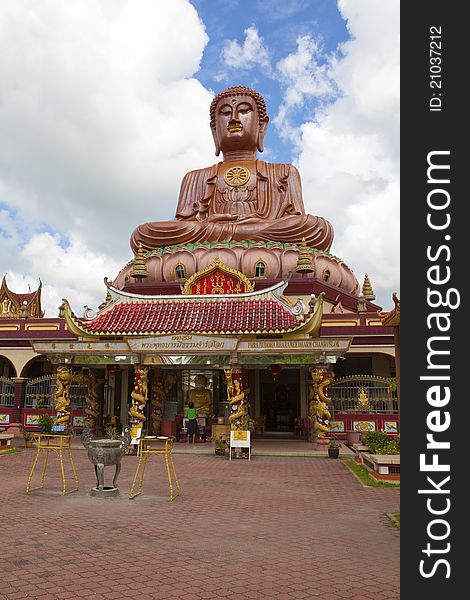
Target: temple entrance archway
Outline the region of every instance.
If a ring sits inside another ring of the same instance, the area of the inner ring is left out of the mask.
[[[20,375],[28,379],[33,379],[47,375],[52,375],[52,365],[46,356],[40,356],[33,357],[29,362],[27,362],[24,366]]]
[[[16,370],[11,360],[5,356],[0,355],[0,377],[11,378],[16,376]]]
[[[278,375],[274,378],[268,371],[264,370],[260,371],[261,408],[261,416],[265,418],[265,432],[288,433],[293,432],[295,419],[300,415],[300,373],[298,369],[282,369]]]

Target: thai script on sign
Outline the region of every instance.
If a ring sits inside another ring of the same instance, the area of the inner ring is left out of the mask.
[[[222,350],[235,350],[238,340],[235,338],[221,338],[209,337],[187,334],[176,334],[169,336],[156,337],[145,340],[128,340],[128,344],[133,351],[150,352],[157,352],[176,353],[197,351],[206,352],[219,352]]]
[[[141,350],[174,350],[178,349],[193,350],[217,350],[222,349],[225,347],[224,343],[212,340],[210,341],[184,341],[141,343]]]

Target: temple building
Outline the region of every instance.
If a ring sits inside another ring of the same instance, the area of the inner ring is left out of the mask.
[[[293,165],[268,163],[259,159],[269,119],[263,97],[255,91],[238,85],[216,95],[210,107],[210,124],[217,156],[224,155],[221,162],[189,173],[183,178],[174,220],[139,224],[130,237],[134,257],[110,282],[105,278],[104,299],[96,312],[87,308],[81,317],[65,299],[56,318],[45,318],[41,311],[41,285],[34,294],[15,294],[8,289],[5,277],[0,292],[0,427],[18,423],[34,431],[40,411],[57,412],[54,402],[58,373],[68,373],[69,407],[60,409],[59,420],[78,430],[87,422],[92,429],[131,423],[134,435],[139,429],[149,434],[168,434],[184,440],[185,430],[184,408],[191,399],[198,410],[199,440],[204,440],[217,425],[233,429],[253,429],[265,435],[306,434],[319,441],[333,431],[341,437],[349,431],[383,430],[392,434],[398,431],[395,348],[396,328],[385,321],[366,273],[361,286],[350,267],[330,251],[334,236],[333,227],[326,219],[305,213],[299,172]]]

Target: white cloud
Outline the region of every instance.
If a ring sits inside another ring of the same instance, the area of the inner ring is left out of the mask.
[[[94,299],[98,302],[104,298],[106,291],[103,281],[105,275],[112,276],[122,265],[111,256],[94,252],[89,248],[79,236],[72,234],[70,241],[66,242],[57,234],[43,233],[32,237],[19,254],[17,264],[31,270],[27,273],[14,269],[8,273],[7,281],[10,288],[18,292],[26,292],[28,285],[35,290],[37,286],[39,277],[43,281],[42,301],[46,316],[57,316],[58,308],[63,298],[73,299],[73,308],[81,317],[83,310],[83,306],[90,303],[90,299]]]
[[[301,129],[300,149],[298,163],[303,178],[304,198],[307,211],[327,217],[335,226],[335,240],[331,250],[343,259],[355,272],[361,283],[365,272],[369,274],[379,302],[385,306],[390,306],[391,291],[399,291],[399,4],[397,0],[381,3],[370,0],[340,0],[339,6],[352,38],[341,46],[341,53],[330,60],[331,75],[334,79],[341,95],[331,104],[322,105],[310,121],[305,122]]]
[[[62,291],[59,273],[34,262],[24,246],[28,239],[45,231],[59,232],[69,250],[64,254],[70,261],[79,260],[81,250],[97,268],[102,256],[113,257],[121,265],[130,258],[129,235],[136,225],[147,220],[171,219],[174,215],[180,182],[186,171],[215,161],[211,137],[208,128],[208,106],[212,96],[193,76],[198,68],[208,37],[194,7],[186,0],[82,0],[76,3],[57,0],[5,0],[0,10],[0,71],[3,75],[0,90],[0,204],[9,208],[3,216],[8,226],[1,238],[0,270],[10,271],[20,263],[24,273],[42,277],[45,285],[53,285],[74,304],[82,302],[83,279]],[[88,291],[88,303],[101,301],[104,287],[97,297],[93,286]],[[66,267],[58,262],[57,268],[74,269],[74,261]],[[114,275],[109,267],[104,273]]]
[[[277,77],[286,87],[279,110],[274,120],[274,124],[279,130],[282,136],[295,138],[295,130],[290,121],[290,114],[292,110],[303,105],[306,98],[311,97],[318,99],[330,97],[335,91],[335,83],[329,70],[329,57],[325,56],[318,41],[307,35],[297,38],[297,48],[295,52],[280,60],[276,66]]]
[[[271,70],[270,58],[269,53],[265,47],[263,38],[259,36],[258,30],[254,25],[244,30],[245,38],[242,46],[237,40],[231,40],[227,41],[222,51],[222,59],[225,65],[229,67],[244,71],[251,69],[256,66],[262,67],[269,73]]]

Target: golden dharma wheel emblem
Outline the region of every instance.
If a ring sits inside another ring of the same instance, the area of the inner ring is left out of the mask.
[[[229,186],[236,187],[242,186],[248,182],[250,178],[250,172],[247,168],[243,167],[235,166],[226,171],[224,175],[224,180]]]

